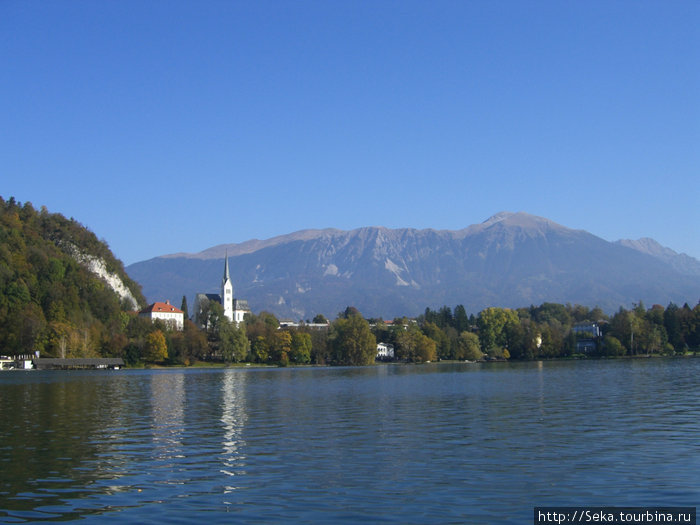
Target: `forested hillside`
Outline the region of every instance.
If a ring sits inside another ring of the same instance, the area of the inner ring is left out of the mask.
[[[140,287],[126,275],[121,262],[115,258],[107,245],[77,221],[48,211],[44,208],[37,210],[28,202],[21,204],[11,197],[7,202],[0,197],[0,354],[19,354],[40,351],[43,356],[85,357],[104,355],[119,355],[127,343],[126,331],[131,317],[127,312],[145,304]],[[120,297],[106,282],[87,268],[96,263],[123,285],[124,294]]]

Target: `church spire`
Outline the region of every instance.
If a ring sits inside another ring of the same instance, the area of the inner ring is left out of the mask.
[[[224,275],[222,279],[220,300],[224,310],[224,314],[229,320],[234,321],[234,314],[233,307],[234,303],[233,294],[233,286],[230,277],[229,268],[228,253],[226,252]]]
[[[229,264],[227,251],[226,249],[225,265],[224,276],[223,278],[224,282],[228,281],[230,280],[229,269]]]

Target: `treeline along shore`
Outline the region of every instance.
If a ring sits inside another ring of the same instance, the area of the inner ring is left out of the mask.
[[[330,321],[323,314],[297,323],[282,323],[271,313],[250,314],[238,325],[229,321],[218,303],[212,303],[198,315],[197,324],[188,319],[185,297],[182,306],[186,319],[182,330],[137,315],[137,310],[146,303],[138,285],[127,276],[121,262],[114,257],[106,243],[76,221],[14,200],[0,200],[0,354],[11,356],[28,354],[59,358],[121,358],[130,366],[155,364],[188,366],[200,362],[238,363],[243,362],[276,365],[364,365],[376,362],[378,342],[394,350],[387,359],[403,362],[424,362],[441,360],[532,359],[583,356],[683,355],[700,351],[700,306],[654,305],[648,308],[641,303],[607,316],[600,308],[551,303],[514,309],[491,307],[469,316],[462,305],[429,309],[416,318],[368,319],[351,306]],[[120,296],[85,263],[98,260],[104,271],[120,281],[127,293]]]
[[[463,306],[443,307],[438,310],[427,309],[419,318],[397,318],[390,321],[375,318],[365,319],[357,309],[349,307],[330,322],[322,314],[304,322],[283,325],[271,314],[266,312],[250,316],[238,327],[228,321],[217,304],[212,304],[204,330],[189,321],[182,332],[168,331],[163,325],[142,325],[144,332],[140,340],[148,341],[147,332],[156,333],[162,341],[162,357],[172,363],[189,364],[198,360],[286,365],[295,364],[366,365],[375,362],[378,342],[393,346],[394,356],[386,360],[417,363],[441,360],[477,360],[506,359],[524,360],[569,357],[613,357],[651,355],[686,355],[700,351],[700,304],[691,309],[687,304],[680,307],[672,303],[665,307],[658,305],[647,308],[640,303],[629,310],[622,308],[611,317],[597,308],[590,309],[584,306],[546,303],[519,309],[488,308],[475,315],[467,315]],[[133,356],[148,361],[152,345],[132,348]],[[133,357],[126,353],[125,360],[134,362]]]

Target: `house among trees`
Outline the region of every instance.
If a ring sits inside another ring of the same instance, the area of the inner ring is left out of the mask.
[[[150,318],[152,322],[158,319],[162,321],[171,328],[181,331],[184,326],[184,312],[171,304],[167,299],[166,302],[156,302],[141,310],[138,315],[142,317]]]
[[[597,323],[586,322],[588,323],[579,323],[573,326],[572,327],[572,331],[575,335],[576,339],[576,353],[589,353],[598,351],[599,343],[601,339],[601,330]]]
[[[224,273],[221,284],[221,294],[215,294],[197,293],[195,299],[195,321],[201,326],[206,325],[201,318],[201,314],[208,308],[204,308],[208,302],[214,302],[220,304],[223,308],[224,315],[232,322],[239,324],[244,320],[244,315],[251,312],[246,300],[234,298],[233,287],[230,277],[228,255],[226,255]]]
[[[395,355],[394,346],[391,344],[381,342],[377,344],[377,354],[376,359],[381,360],[390,360],[394,359]]]

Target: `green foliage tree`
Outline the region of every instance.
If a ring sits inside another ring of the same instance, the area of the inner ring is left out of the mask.
[[[402,360],[412,362],[424,362],[436,360],[437,354],[435,341],[428,337],[415,325],[411,324],[407,329],[397,333],[396,338],[395,350],[396,358]]]
[[[346,317],[341,317],[332,323],[329,339],[332,350],[332,363],[339,365],[367,365],[374,362],[376,355],[376,339],[370,330],[369,323],[358,314],[353,313]]]
[[[470,329],[469,323],[469,319],[464,306],[460,304],[455,307],[454,312],[454,327],[457,331],[460,334]]]
[[[479,337],[482,350],[490,354],[498,348],[508,347],[509,343],[509,337],[512,331],[519,323],[519,319],[517,314],[514,310],[492,307],[484,310],[480,313],[477,322],[479,330]]]
[[[239,362],[243,360],[247,354],[248,344],[248,340],[246,336],[244,326],[238,327],[224,316],[218,321],[218,328],[219,350],[222,357],[225,362]]]
[[[609,356],[620,356],[625,353],[625,349],[620,341],[615,337],[610,335],[606,335],[603,340],[603,354]]]
[[[289,358],[294,363],[302,364],[309,363],[311,359],[312,340],[310,333],[295,331],[292,336]]]
[[[422,328],[424,335],[430,338],[435,344],[437,356],[442,359],[447,359],[451,358],[453,353],[452,350],[450,338],[448,336],[447,331],[453,328],[447,325],[444,329],[440,329],[435,323],[425,323]]]
[[[315,330],[310,333],[311,339],[311,351],[310,355],[312,363],[324,365],[331,362],[331,356],[330,347],[328,342],[329,338],[329,334],[327,330],[319,331],[320,330]]]
[[[316,324],[328,324],[329,322],[327,318],[322,314],[318,314],[313,318],[312,322]]]
[[[456,355],[455,358],[461,360],[466,360],[477,361],[483,359],[483,354],[481,350],[478,336],[472,332],[463,331],[459,336]]]
[[[180,309],[182,310],[184,319],[187,320],[189,319],[188,305],[186,296],[184,294],[182,297],[181,307]]]

